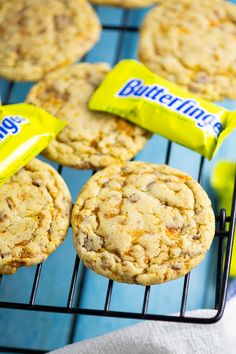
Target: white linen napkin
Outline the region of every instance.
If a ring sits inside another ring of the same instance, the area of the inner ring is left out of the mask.
[[[146,321],[133,326],[128,327],[91,339],[82,341],[51,352],[51,354],[132,354],[223,354],[236,354],[236,296],[227,303],[224,316],[217,324],[208,325],[190,324],[163,322]],[[186,312],[186,316],[197,316],[212,317],[216,311],[213,310],[199,310]]]

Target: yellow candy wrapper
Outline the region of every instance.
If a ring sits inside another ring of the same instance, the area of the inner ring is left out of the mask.
[[[106,111],[120,116],[152,132],[163,136],[171,140],[194,150],[211,160],[224,140],[236,127],[236,112],[232,112],[200,98],[153,73],[142,64],[134,60],[123,60],[113,68],[93,95],[89,103],[89,108],[93,110]]]
[[[19,104],[0,106],[0,186],[16,172],[22,167],[24,166],[48,145],[50,141],[54,139],[57,134],[62,130],[66,123],[56,118],[44,110],[29,104],[22,103],[24,104]]]

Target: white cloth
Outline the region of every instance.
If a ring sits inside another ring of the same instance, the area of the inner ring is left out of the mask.
[[[225,313],[222,319],[215,324],[209,325],[190,324],[163,322],[146,321],[102,336],[70,345],[52,352],[54,354],[223,354],[236,354],[236,297],[227,303]],[[186,313],[186,315],[210,317],[216,312],[213,310],[200,310]]]

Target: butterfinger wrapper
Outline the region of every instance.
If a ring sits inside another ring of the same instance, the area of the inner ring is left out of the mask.
[[[115,66],[108,74],[93,95],[89,103],[89,108],[95,110],[109,112],[122,117],[150,131],[191,149],[211,160],[214,155],[224,140],[236,127],[236,112],[231,112],[224,108],[216,105],[198,97],[172,83],[153,73],[142,64],[134,60],[124,60]]]
[[[22,103],[24,104],[17,104],[0,106],[0,186],[22,167],[26,165],[31,160],[47,146],[52,139],[62,130],[66,123],[58,119],[42,109],[29,104]]]

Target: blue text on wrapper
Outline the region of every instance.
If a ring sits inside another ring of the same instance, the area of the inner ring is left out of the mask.
[[[28,121],[28,120],[20,116],[7,116],[1,121],[0,126],[0,143],[5,140],[8,136],[18,134],[21,130],[21,125],[27,123]]]
[[[186,99],[169,92],[168,88],[164,87],[160,85],[145,85],[142,80],[136,78],[132,78],[125,83],[115,96],[122,98],[132,97],[137,98],[142,98],[151,102],[155,102],[196,122],[196,125],[201,129],[206,129],[212,132],[214,135],[219,136],[222,130],[222,124],[217,116],[206,110],[202,108],[196,100],[192,99]]]

